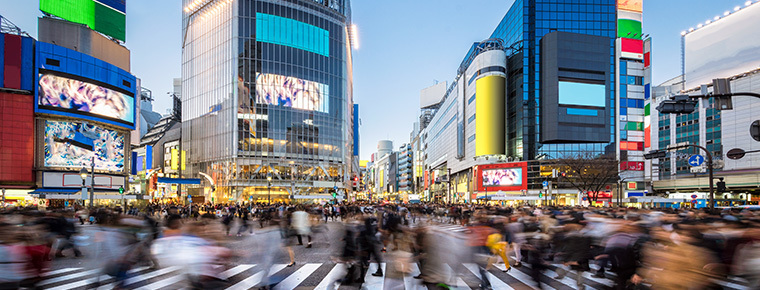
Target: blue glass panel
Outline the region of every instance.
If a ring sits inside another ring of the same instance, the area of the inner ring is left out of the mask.
[[[570,115],[590,116],[598,116],[598,112],[597,110],[589,109],[571,108],[567,108],[567,114]]]
[[[620,115],[624,116],[627,115],[627,108],[623,107],[621,107],[620,110]]]
[[[591,84],[559,81],[559,104],[605,107],[605,85],[597,84]]]

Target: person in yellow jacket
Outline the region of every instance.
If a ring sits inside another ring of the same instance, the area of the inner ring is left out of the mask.
[[[502,234],[495,233],[488,236],[486,242],[486,246],[491,250],[492,254],[500,256],[504,262],[505,266],[505,270],[502,272],[507,272],[512,269],[506,254],[507,250],[507,242],[503,241]],[[489,268],[492,263],[489,263]]]

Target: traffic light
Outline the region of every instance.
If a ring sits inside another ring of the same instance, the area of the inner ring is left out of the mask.
[[[123,186],[120,186],[119,190],[118,188],[119,194],[123,194],[124,193],[124,189]]]
[[[722,178],[716,184],[717,188],[717,192],[725,192],[727,191],[726,187],[726,183],[724,182]]]
[[[650,153],[648,153],[644,154],[644,158],[648,160],[658,158],[662,158],[666,157],[667,153],[668,152],[660,150],[656,150],[654,151],[650,151]]]
[[[539,192],[539,198],[542,198],[543,197],[543,193],[541,192]]]
[[[676,95],[670,100],[664,101],[659,104],[656,109],[663,114],[689,114],[693,112],[696,108],[698,102],[697,100],[693,100],[687,95]]]

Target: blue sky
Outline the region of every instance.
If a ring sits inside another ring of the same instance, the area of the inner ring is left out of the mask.
[[[444,0],[393,0],[389,1],[353,0],[353,20],[359,28],[359,49],[354,51],[354,99],[360,106],[361,157],[366,160],[376,149],[377,140],[392,139],[396,147],[408,141],[413,123],[418,117],[419,91],[435,83],[452,80],[461,61],[471,44],[488,37],[512,4],[512,0],[472,0],[466,1]],[[180,77],[181,41],[181,6],[179,0],[128,0],[127,5],[127,46],[132,52],[132,73],[142,79],[143,86],[152,90],[156,99],[153,109],[161,114],[172,104],[166,93],[172,90],[172,78]],[[644,0],[644,32],[652,37],[653,84],[657,84],[680,74],[680,32],[739,6],[744,6],[745,0]],[[35,37],[37,30],[37,18],[43,14],[38,10],[38,0],[0,0],[0,14]]]

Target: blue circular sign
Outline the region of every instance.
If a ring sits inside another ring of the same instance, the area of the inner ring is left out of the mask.
[[[702,165],[704,161],[704,157],[702,155],[696,154],[689,157],[688,162],[690,166],[698,166]]]

